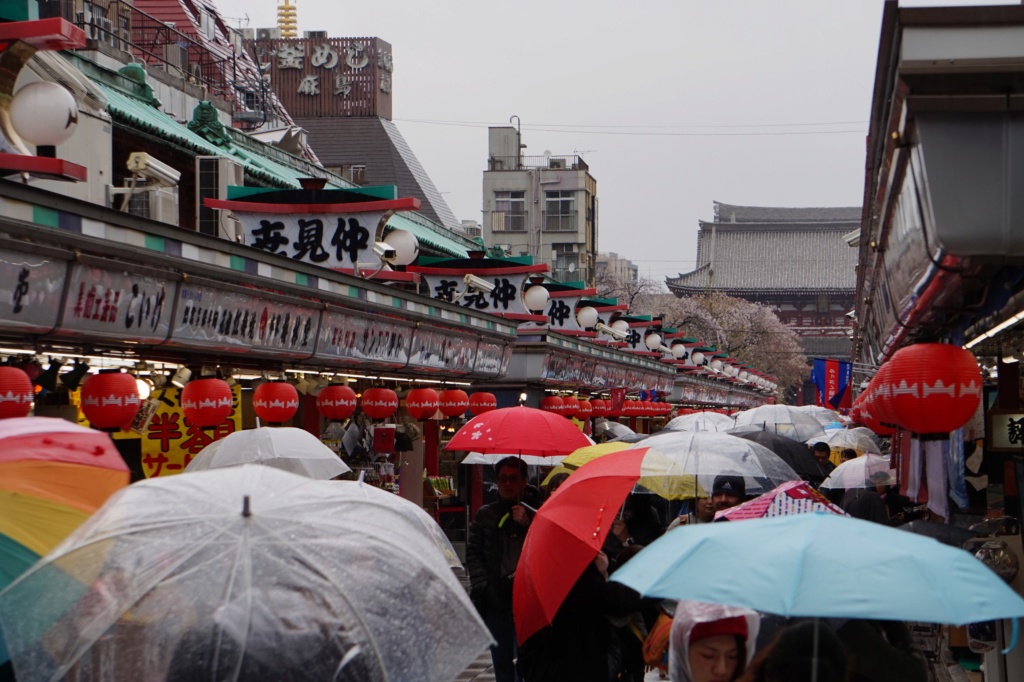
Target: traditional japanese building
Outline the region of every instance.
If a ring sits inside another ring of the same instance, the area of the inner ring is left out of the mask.
[[[854,308],[857,253],[843,237],[860,228],[860,207],[786,208],[739,206],[714,202],[714,220],[699,222],[697,268],[666,280],[667,287],[678,297],[718,292],[771,307],[782,321],[795,331],[809,356],[848,359],[851,351],[850,333],[853,321],[846,315]]]

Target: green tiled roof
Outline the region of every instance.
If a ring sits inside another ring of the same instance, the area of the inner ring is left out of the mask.
[[[202,155],[230,157],[243,165],[246,171],[256,177],[278,186],[299,188],[298,178],[307,176],[303,171],[291,168],[274,160],[234,147],[227,149],[214,145],[165,113],[138,99],[102,83],[96,82],[108,99],[108,110],[113,117],[141,130],[148,132]]]
[[[449,236],[442,233],[451,231],[439,226],[432,228],[421,222],[401,213],[397,213],[387,222],[387,227],[394,229],[404,229],[414,234],[419,242],[439,252],[458,258],[467,258],[469,251],[476,246],[471,241],[453,233]]]

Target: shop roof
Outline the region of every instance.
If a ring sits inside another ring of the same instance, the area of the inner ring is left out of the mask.
[[[471,240],[460,237],[446,228],[440,226],[428,221],[421,216],[397,213],[388,220],[387,227],[394,229],[404,229],[414,234],[420,243],[439,253],[445,254],[457,258],[468,258],[468,251],[477,248]]]

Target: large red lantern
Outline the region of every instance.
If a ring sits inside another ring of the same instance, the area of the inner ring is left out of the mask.
[[[462,416],[469,409],[469,398],[465,391],[456,389],[441,391],[440,397],[439,408],[444,415],[451,418]]]
[[[411,417],[417,420],[425,420],[430,418],[438,411],[439,405],[439,396],[437,391],[431,388],[419,388],[408,391],[406,398],[406,408]]]
[[[131,426],[135,416],[141,406],[141,402],[135,378],[128,374],[116,371],[88,375],[81,386],[81,408],[86,418],[94,428],[105,429],[126,429]]]
[[[253,408],[257,416],[265,423],[281,423],[287,421],[297,412],[299,404],[299,397],[296,388],[290,383],[278,381],[266,382],[258,386],[253,393]]]
[[[32,408],[34,396],[33,385],[27,374],[19,368],[8,366],[0,366],[0,419],[23,417],[27,416]]]
[[[493,410],[497,408],[497,402],[496,397],[493,393],[485,392],[478,392],[472,394],[469,399],[469,408],[473,415],[478,415]]]
[[[540,409],[546,411],[561,414],[563,409],[563,399],[557,396],[546,396],[541,400]]]
[[[983,380],[980,369],[973,354],[959,346],[936,343],[921,343],[899,349],[888,363],[890,371],[886,378],[890,388],[890,401],[893,421],[901,427],[918,434],[947,433],[967,424],[980,405]]]
[[[578,417],[579,413],[579,400],[573,396],[566,396],[562,398],[563,405],[562,414],[568,418]]]
[[[191,381],[182,389],[180,400],[186,420],[193,425],[201,428],[218,426],[231,415],[233,396],[230,386],[223,380],[216,378],[202,378]]]
[[[329,420],[344,420],[351,416],[355,411],[357,404],[357,396],[352,389],[344,385],[329,385],[321,390],[317,397],[317,406],[321,414]]]
[[[384,419],[394,415],[399,406],[399,400],[395,391],[385,388],[371,388],[365,390],[362,395],[361,402],[361,407],[364,413],[373,419]]]
[[[591,402],[587,400],[579,400],[578,406],[577,417],[582,420],[589,419],[592,415],[593,411],[593,407]]]
[[[593,399],[589,401],[592,407],[592,417],[603,417],[608,415],[608,404],[605,400],[599,399]]]

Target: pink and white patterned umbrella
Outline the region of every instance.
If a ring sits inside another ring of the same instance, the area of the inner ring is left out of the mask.
[[[807,481],[789,481],[755,498],[737,506],[717,512],[715,517],[716,521],[722,518],[731,521],[798,514],[822,511],[845,515],[844,511],[810,486]]]

